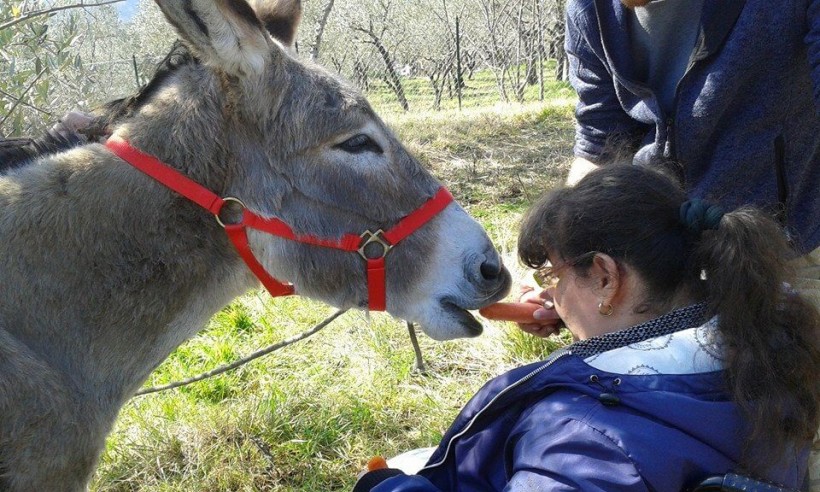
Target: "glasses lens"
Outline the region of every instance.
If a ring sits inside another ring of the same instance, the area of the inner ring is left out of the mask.
[[[559,282],[558,272],[568,267],[573,267],[586,258],[597,253],[594,251],[590,251],[574,258],[573,260],[563,263],[557,268],[548,263],[534,271],[533,275],[534,279],[538,286],[544,289],[556,287]]]
[[[534,279],[538,286],[544,289],[554,287],[558,282],[558,277],[554,274],[552,266],[545,266],[535,270],[533,275]]]

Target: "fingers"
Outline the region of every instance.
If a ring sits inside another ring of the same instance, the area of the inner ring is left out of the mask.
[[[519,323],[518,325],[521,330],[532,335],[544,338],[559,333],[563,325],[559,315],[555,310],[551,294],[546,290],[537,290],[527,286],[521,287],[520,302],[529,302],[544,306],[533,313],[533,318],[538,321],[534,323]]]
[[[536,324],[518,324],[519,328],[523,331],[534,336],[545,338],[559,333],[562,326],[560,323],[550,324]]]
[[[519,323],[518,325],[521,330],[532,335],[542,337],[546,337],[559,333],[564,324],[555,310],[551,308],[543,308],[533,312],[533,317],[538,321],[534,323]]]
[[[88,127],[94,120],[94,116],[76,111],[71,111],[64,116],[59,122],[69,131],[78,132]]]
[[[533,302],[537,304],[543,304],[543,299],[540,294],[545,291],[536,290],[530,287],[523,287],[520,291],[519,298],[519,302]]]

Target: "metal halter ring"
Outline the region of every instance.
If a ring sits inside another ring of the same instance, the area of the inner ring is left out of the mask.
[[[226,224],[221,220],[220,214],[224,208],[226,204],[231,203],[235,203],[239,205],[243,211],[247,208],[245,204],[240,199],[233,197],[224,197],[223,200],[222,206],[219,211],[219,212],[215,214],[215,218],[217,222],[221,227],[225,228]],[[228,224],[231,225],[236,225],[234,224]]]
[[[380,229],[374,233],[368,230],[361,234],[360,237],[364,240],[357,252],[366,260],[384,258],[393,247],[393,245],[389,244],[383,237],[384,231]],[[382,246],[383,250],[382,255],[375,258],[369,258],[365,253],[365,248],[372,243],[376,243]]]

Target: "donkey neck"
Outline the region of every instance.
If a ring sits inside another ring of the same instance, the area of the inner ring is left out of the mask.
[[[112,156],[103,146],[95,145],[53,157],[0,179],[0,235],[4,252],[0,257],[0,300],[0,328],[8,331],[57,372],[65,375],[66,384],[101,393],[100,398],[124,399],[175,347],[194,334],[217,309],[255,284],[211,216]]]
[[[236,128],[233,115],[219,88],[219,81],[199,66],[183,67],[173,83],[157,92],[151,100],[137,110],[136,114],[114,132],[140,150],[157,158],[207,188],[220,195],[226,192],[233,168],[237,166],[237,157],[226,150],[230,147],[228,140],[229,128]]]

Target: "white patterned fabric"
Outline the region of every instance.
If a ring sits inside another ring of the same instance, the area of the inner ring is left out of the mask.
[[[612,373],[632,375],[674,374],[695,374],[716,371],[722,369],[721,351],[717,327],[717,318],[713,318],[703,325],[648,339],[585,358],[585,362],[598,369]]]

